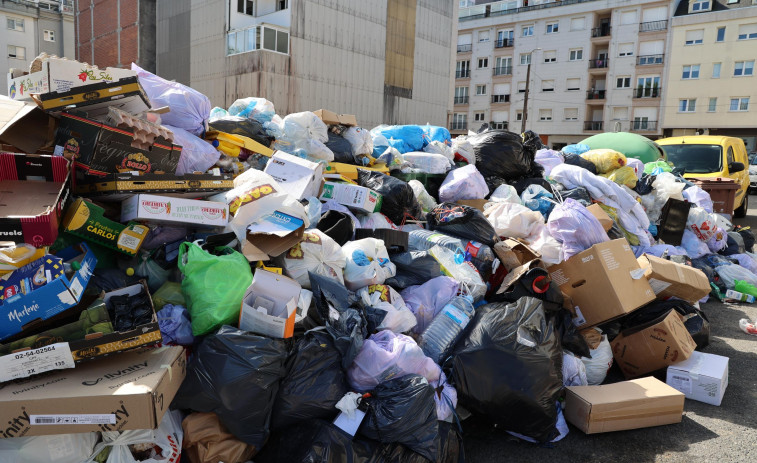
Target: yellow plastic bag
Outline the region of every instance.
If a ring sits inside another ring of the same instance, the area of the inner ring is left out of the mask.
[[[625,166],[605,174],[601,174],[602,176],[607,178],[612,181],[620,185],[625,185],[632,189],[636,186],[638,179],[633,168],[628,166]]]
[[[616,151],[609,149],[596,149],[585,152],[579,156],[593,163],[600,174],[604,174],[620,168],[626,166],[627,163],[625,155]]]
[[[631,246],[638,246],[640,242],[637,236],[627,231],[620,223],[618,215],[615,209],[602,203],[597,203],[613,220],[614,224],[624,235],[627,240]]]

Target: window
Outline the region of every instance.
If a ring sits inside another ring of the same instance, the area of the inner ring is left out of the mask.
[[[543,53],[545,63],[556,62],[556,51],[554,50],[548,50]]]
[[[621,76],[623,77],[618,77],[616,83],[616,88],[630,88],[631,77],[629,76]]]
[[[634,43],[620,43],[618,49],[618,54],[620,57],[629,56],[633,56]]]
[[[8,45],[8,56],[9,58],[13,58],[21,60],[25,60],[25,48],[23,47]]]
[[[534,27],[533,25],[529,25],[527,26],[523,26],[522,29],[522,36],[524,37],[533,36],[534,34]]]
[[[478,41],[481,42],[488,42],[490,39],[489,35],[490,31],[488,30],[478,31]]]
[[[516,121],[522,121],[523,119],[523,115],[522,111],[517,111],[516,114]]]
[[[566,90],[571,91],[575,91],[580,90],[580,78],[568,78],[566,81]]]
[[[7,18],[7,29],[11,30],[20,31],[24,32],[24,21],[23,19],[13,18]]]
[[[703,44],[704,29],[698,29],[696,30],[690,30],[686,31],[685,38],[685,45],[690,45]]]
[[[628,108],[626,107],[614,107],[613,110],[613,120],[624,120],[622,121],[628,120]]]
[[[713,63],[712,78],[720,78],[721,67],[721,63],[717,62],[719,63]]]
[[[545,92],[554,92],[555,88],[554,80],[542,80],[542,91]]]
[[[727,4],[732,4],[739,3],[740,0],[728,0]]]
[[[638,117],[634,117],[633,126],[634,130],[654,130],[654,126],[649,126],[649,116],[640,116],[642,117],[636,116]]]
[[[570,30],[573,31],[580,30],[584,30],[585,28],[585,17],[579,17],[575,18],[571,18],[571,26]]]
[[[550,109],[540,109],[539,112],[539,117],[540,121],[551,121],[552,119],[552,110]]]
[[[754,71],[754,66],[755,60],[749,61],[736,61],[734,69],[734,76],[752,76]]]
[[[729,111],[748,111],[749,103],[749,97],[742,97],[740,98],[733,98],[730,100],[730,104]]]
[[[628,10],[630,11],[625,11],[621,12],[620,20],[620,24],[622,25],[626,25],[633,24],[637,22],[637,14],[636,10]]]
[[[467,114],[461,113],[454,113],[453,116],[452,130],[465,130],[467,127]]]
[[[522,65],[526,65],[531,64],[531,54],[529,53],[525,53],[527,54],[521,54],[520,57],[520,64]]]
[[[478,61],[478,69],[488,68],[488,58],[479,58]]]
[[[467,86],[455,87],[455,91],[454,104],[467,104],[469,100],[469,89]]]
[[[510,75],[512,72],[512,57],[497,57],[496,59],[494,73],[495,76],[500,75]]]
[[[289,35],[286,31],[281,31],[268,27],[262,27],[262,48],[268,50],[288,54],[288,45]]]
[[[559,23],[557,22],[553,22],[555,23],[548,23],[546,26],[546,34],[558,33]]]
[[[682,79],[698,79],[699,77],[700,65],[687,65],[683,66]]]
[[[711,11],[711,0],[694,0],[690,3],[689,10],[691,13],[696,12]]]
[[[696,99],[683,99],[679,100],[679,112],[695,112],[696,103]]]
[[[570,52],[570,61],[579,61],[583,59],[582,56],[583,49],[571,49]]]
[[[574,121],[578,120],[578,108],[565,108],[564,111],[564,119],[567,121]]]
[[[485,120],[485,113],[483,112],[476,112],[478,113],[474,113],[474,121],[479,122],[481,122]]]
[[[288,0],[277,0],[276,9],[278,11],[288,9]]]
[[[253,0],[237,0],[237,12],[252,16],[254,15],[254,4]]]
[[[748,24],[744,25],[740,25],[738,33],[738,40],[757,39],[757,24]]]
[[[43,40],[46,41],[51,42],[55,42],[55,35],[53,30],[44,30],[43,33]]]
[[[726,27],[721,27],[717,28],[716,42],[724,42],[725,37]]]
[[[709,97],[708,112],[716,112],[717,102],[717,98],[715,97],[711,97],[710,99]]]
[[[476,85],[476,95],[486,95],[487,93],[487,87],[484,83],[484,85]]]

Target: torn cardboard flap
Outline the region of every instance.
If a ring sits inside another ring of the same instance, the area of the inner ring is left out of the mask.
[[[539,259],[535,259],[511,270],[505,277],[501,285],[497,291],[497,294],[501,294],[509,290],[511,286],[530,270],[534,268],[542,268],[546,270],[546,266],[544,262]]]
[[[248,227],[245,241],[242,247],[242,254],[251,262],[268,260],[285,252],[301,241],[304,235],[305,225],[303,220],[293,216],[278,211],[263,217]]]
[[[511,271],[517,267],[537,259],[541,259],[541,254],[531,248],[527,245],[516,240],[509,238],[494,245],[494,250],[497,256],[508,271]]]
[[[0,143],[11,145],[26,153],[35,153],[52,139],[55,129],[55,120],[43,111],[37,105],[13,100],[0,94]]]
[[[597,204],[592,204],[586,208],[600,223],[605,231],[609,231],[613,225],[613,221],[607,213]]]

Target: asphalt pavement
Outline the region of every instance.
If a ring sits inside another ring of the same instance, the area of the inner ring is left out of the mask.
[[[701,307],[711,321],[711,343],[703,351],[729,357],[729,383],[720,407],[686,399],[682,423],[643,429],[588,435],[571,425],[569,434],[561,441],[547,445],[532,444],[512,437],[504,431],[474,417],[463,422],[466,461],[474,463],[521,462],[555,463],[564,462],[626,462],[643,463],[650,462],[723,463],[757,461],[757,337],[744,334],[737,325],[741,318],[757,319],[757,304],[738,304],[722,303],[712,299]],[[746,219],[735,219],[736,224],[752,226],[757,235],[757,200],[753,200]],[[616,366],[610,373],[614,378],[621,378]]]

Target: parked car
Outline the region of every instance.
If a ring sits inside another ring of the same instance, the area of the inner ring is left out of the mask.
[[[738,218],[746,216],[748,205],[748,192],[750,185],[750,175],[747,169],[749,163],[745,146],[742,139],[733,137],[696,135],[691,136],[664,138],[656,142],[663,147],[667,155],[667,159],[677,167],[685,168],[684,178],[703,177],[727,177],[735,180],[740,187],[736,193],[733,215]]]
[[[757,155],[751,155],[750,159],[749,170],[748,168],[749,173],[750,183],[750,193],[754,193],[757,189]]]

